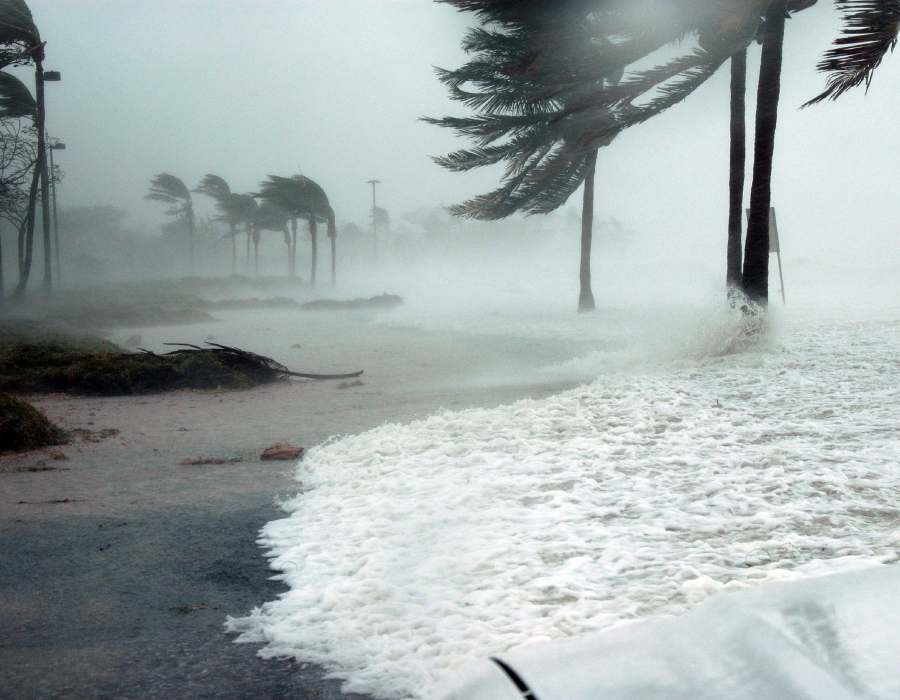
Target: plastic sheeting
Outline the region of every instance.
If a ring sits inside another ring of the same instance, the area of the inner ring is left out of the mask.
[[[719,595],[683,616],[626,625],[581,638],[520,648],[501,656],[529,686],[536,700],[647,700],[760,699],[799,700],[900,699],[900,566],[891,565],[784,584],[770,584],[745,592]],[[487,660],[475,664],[437,696],[443,700],[521,700],[523,696],[497,665]]]

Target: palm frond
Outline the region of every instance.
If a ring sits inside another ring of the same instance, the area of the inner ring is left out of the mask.
[[[842,15],[842,34],[835,40],[833,48],[828,51],[818,65],[820,71],[828,74],[826,89],[803,106],[807,106],[827,100],[836,100],[849,91],[864,84],[868,91],[876,71],[888,53],[896,47],[900,23],[900,0],[834,0]]]
[[[37,111],[36,102],[29,89],[16,77],[8,73],[0,71],[0,118],[18,118],[27,117],[35,120]]]

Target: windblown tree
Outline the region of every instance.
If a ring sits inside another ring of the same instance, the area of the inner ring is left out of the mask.
[[[751,188],[749,220],[745,244],[741,286],[742,291],[755,304],[764,307],[768,302],[770,239],[769,230],[776,129],[777,129],[786,20],[791,14],[812,6],[818,0],[767,0],[761,5],[764,12],[757,30],[762,46],[762,50],[757,98],[753,174]]]
[[[269,201],[264,201],[259,206],[256,213],[255,227],[258,233],[266,231],[274,231],[282,234],[287,248],[288,272],[289,276],[293,275],[292,264],[292,240],[289,225],[290,215],[281,207]]]
[[[234,206],[232,193],[230,187],[225,179],[215,174],[206,174],[194,192],[206,195],[214,200],[217,212],[217,219],[226,223],[229,228],[228,236],[231,242],[232,260],[231,270],[233,275],[236,271],[237,263],[237,228],[241,221],[239,208]]]
[[[3,207],[10,215],[6,218],[16,225],[17,233],[18,266],[19,278],[12,296],[17,297],[24,295],[30,276],[32,261],[39,180],[41,175],[39,149],[36,145],[34,156],[26,165],[30,173],[30,184],[24,202],[20,196],[20,190],[11,186],[7,193],[11,200]],[[5,122],[28,120],[36,124],[36,103],[27,87],[16,78],[8,73],[0,71],[0,118]],[[27,176],[28,171],[24,172],[19,168],[18,176]],[[37,131],[32,125],[31,132]]]
[[[48,294],[52,287],[52,280],[49,178],[46,148],[46,113],[44,95],[44,74],[43,65],[45,44],[42,40],[29,8],[23,0],[0,0],[0,68],[16,65],[33,64],[35,69],[35,90],[33,118],[37,143],[37,176],[41,194],[44,260],[44,274],[43,285]],[[35,196],[29,200],[29,238],[33,239],[33,229],[36,218],[36,189]],[[27,274],[14,291],[16,295],[24,294],[27,278]],[[30,250],[28,268],[30,272]]]
[[[279,207],[289,214],[291,225],[292,252],[291,257],[291,270],[295,269],[297,219],[307,220],[310,237],[311,260],[310,284],[315,287],[318,252],[318,243],[317,234],[319,221],[324,221],[327,225],[327,234],[331,242],[332,266],[332,283],[336,278],[336,236],[335,215],[324,189],[311,179],[301,175],[295,175],[291,177],[271,176],[260,185],[258,197]]]
[[[229,199],[229,205],[233,210],[239,221],[243,223],[247,244],[247,261],[250,265],[250,250],[252,244],[254,272],[258,275],[258,258],[259,232],[256,226],[257,220],[258,204],[253,196],[248,194],[232,194]]]
[[[18,250],[19,270],[21,279],[21,265],[24,255],[22,234],[26,229],[29,210],[31,189],[28,184],[33,181],[36,170],[37,155],[36,140],[32,126],[28,126],[26,120],[13,118],[0,118],[0,220],[9,223],[16,233],[19,245]],[[2,236],[0,236],[0,305],[5,297],[5,286],[3,262]],[[0,97],[0,113],[6,112]]]
[[[145,198],[152,201],[159,201],[169,206],[165,213],[183,222],[187,228],[189,244],[189,258],[192,271],[194,264],[195,219],[191,192],[180,178],[167,173],[162,173],[155,176],[151,181],[149,192]]]
[[[644,122],[680,102],[716,72],[731,55],[746,47],[752,39],[744,25],[721,22],[722,4],[699,0],[581,0],[514,2],[493,2],[489,0],[440,0],[477,16],[481,24],[467,33],[462,46],[473,58],[458,71],[439,70],[439,78],[449,88],[452,97],[478,112],[476,117],[427,119],[473,140],[474,146],[436,159],[445,168],[458,172],[500,163],[506,165],[500,188],[451,208],[455,215],[493,221],[520,212],[527,214],[549,213],[562,205],[584,184],[579,309],[593,309],[590,275],[594,179],[598,151],[625,129]],[[690,35],[708,33],[712,26],[717,40],[696,46],[658,66],[622,76],[633,64]]]

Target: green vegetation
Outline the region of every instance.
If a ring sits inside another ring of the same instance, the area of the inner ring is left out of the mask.
[[[73,336],[61,331],[47,331],[35,326],[20,324],[0,326],[0,391],[31,392],[61,392],[86,395],[131,395],[181,389],[244,389],[279,379],[283,375],[253,356],[207,350],[184,350],[169,354],[127,353],[112,343],[92,336]]]
[[[65,432],[54,425],[39,411],[26,402],[5,393],[0,393],[0,451],[24,451],[62,444],[67,441]]]

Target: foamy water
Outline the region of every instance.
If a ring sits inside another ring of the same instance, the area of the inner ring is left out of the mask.
[[[772,335],[749,347],[727,313],[658,311],[637,319],[585,326],[583,320],[565,320],[543,326],[538,316],[490,318],[490,327],[525,338],[555,335],[562,342],[590,341],[597,349],[542,368],[549,375],[594,371],[594,383],[543,400],[526,400],[504,407],[445,413],[405,425],[388,425],[315,448],[297,470],[302,492],[284,505],[289,517],[267,524],[260,541],[290,591],[228,625],[244,641],[266,643],[260,653],[318,663],[346,682],[346,689],[387,698],[427,698],[442,678],[474,659],[546,640],[566,638],[636,619],[681,613],[718,591],[894,559],[900,543],[900,317],[894,311],[859,314],[776,313]]]

